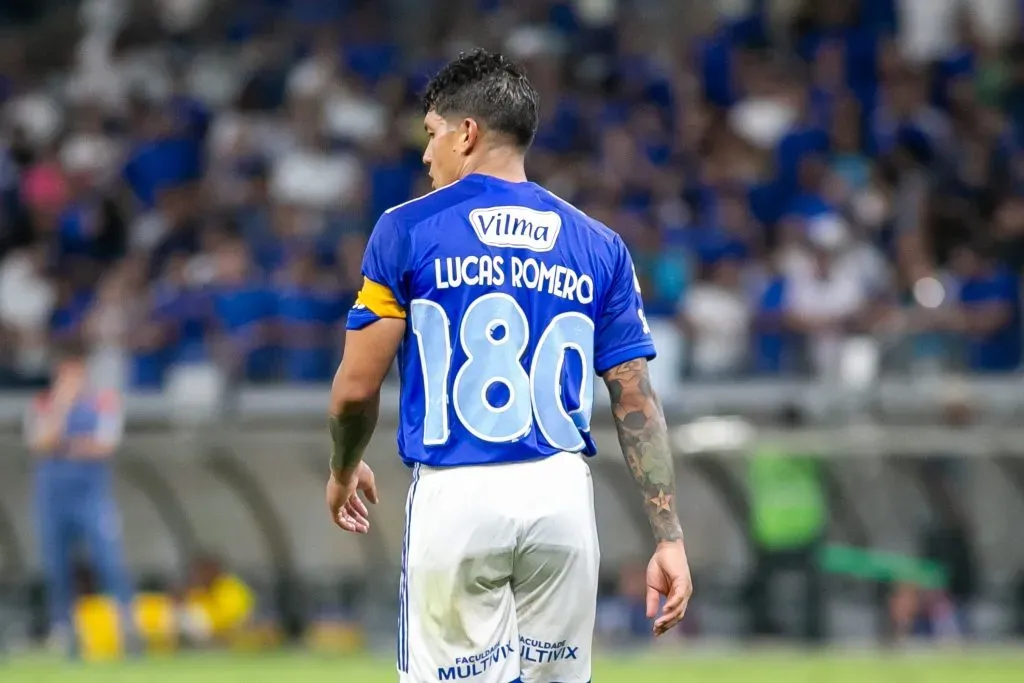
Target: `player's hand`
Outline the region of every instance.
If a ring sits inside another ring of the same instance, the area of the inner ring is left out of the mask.
[[[659,543],[646,571],[647,592],[646,597],[646,614],[649,619],[657,617],[653,629],[656,636],[662,635],[681,621],[692,593],[692,581],[683,542],[679,540]],[[667,598],[658,615],[661,595]]]
[[[361,463],[349,476],[339,477],[332,473],[327,484],[326,496],[327,504],[335,524],[347,532],[366,534],[369,530],[368,509],[359,495],[360,490],[371,504],[376,504],[379,498],[372,469],[366,463]]]

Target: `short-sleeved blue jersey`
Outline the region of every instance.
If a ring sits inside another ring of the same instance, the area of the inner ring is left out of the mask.
[[[348,318],[348,329],[360,329],[383,317],[407,318],[407,332],[400,351],[401,404],[397,443],[404,462],[448,466],[525,461],[565,451],[595,453],[589,433],[595,375],[624,362],[655,355],[631,258],[617,234],[532,182],[515,183],[473,174],[449,186],[389,210],[379,220],[369,240],[363,262],[364,285]]]

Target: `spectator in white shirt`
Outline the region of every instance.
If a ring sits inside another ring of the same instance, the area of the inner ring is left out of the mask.
[[[841,257],[848,251],[849,234],[841,223],[833,222],[811,227],[809,238],[808,267],[790,269],[787,280],[786,309],[787,321],[791,329],[805,336],[813,368],[817,375],[827,378],[835,377],[839,370],[844,345],[850,333],[856,330],[865,314],[870,297],[869,281],[862,268],[853,267],[854,262]]]
[[[746,363],[751,319],[751,309],[742,289],[740,264],[732,258],[722,258],[707,267],[707,278],[691,287],[680,306],[679,319],[690,340],[690,369],[695,376],[707,378],[729,376],[741,371]]]
[[[0,325],[8,330],[12,349],[11,358],[15,372],[27,378],[45,375],[47,364],[47,337],[49,321],[56,299],[56,291],[51,281],[46,278],[44,272],[46,253],[42,248],[30,248],[11,253],[0,264]]]

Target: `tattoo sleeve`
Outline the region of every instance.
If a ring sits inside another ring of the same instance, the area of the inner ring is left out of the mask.
[[[656,542],[680,540],[682,531],[675,504],[675,476],[673,458],[669,445],[667,427],[662,407],[650,384],[648,365],[644,358],[621,364],[605,373],[604,380],[609,390],[617,433],[626,463],[643,496],[645,509]]]
[[[350,472],[362,461],[364,451],[370,440],[377,422],[380,403],[376,400],[363,404],[348,406],[338,414],[332,414],[329,419],[329,429],[332,441],[332,450],[330,466],[333,473],[340,475]]]

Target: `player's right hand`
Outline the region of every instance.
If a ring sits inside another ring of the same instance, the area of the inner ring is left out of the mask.
[[[326,497],[328,506],[335,524],[346,531],[364,534],[369,532],[368,508],[358,494],[361,490],[370,503],[376,504],[379,498],[372,469],[362,461],[350,476],[342,478],[332,473],[327,484]]]
[[[646,571],[647,592],[646,597],[646,614],[649,619],[657,617],[654,626],[654,635],[661,636],[681,621],[692,593],[692,581],[684,546],[682,540],[659,543]],[[659,616],[658,612],[661,596],[665,596],[666,599]]]

